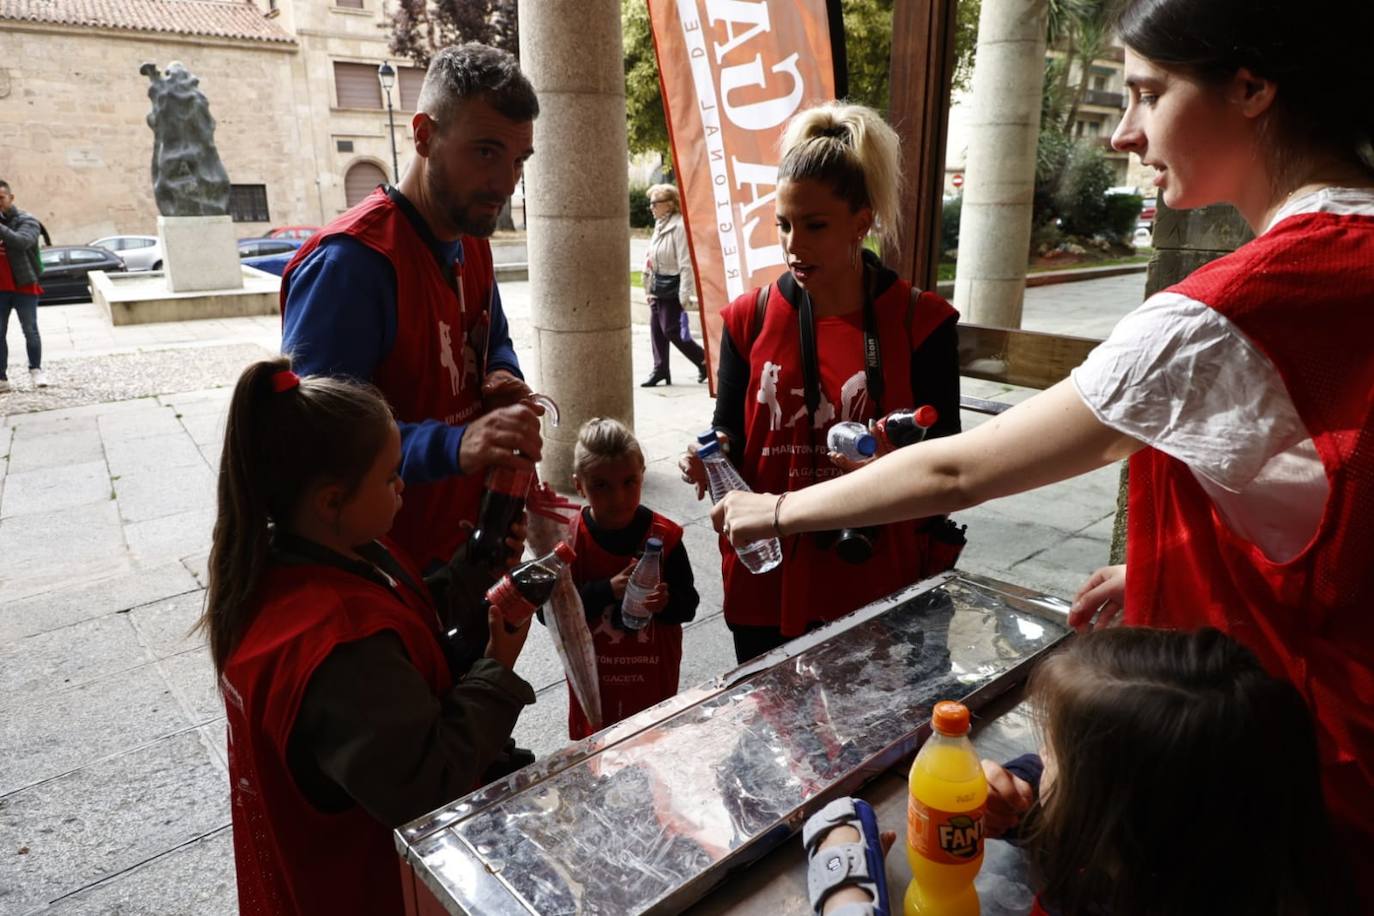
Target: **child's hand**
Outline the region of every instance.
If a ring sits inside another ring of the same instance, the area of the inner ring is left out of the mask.
[[[1071,606],[1068,621],[1075,629],[1102,629],[1116,624],[1124,611],[1126,576],[1126,565],[1100,567],[1079,589]]]
[[[652,614],[658,614],[665,608],[668,602],[668,589],[666,583],[661,581],[649,595],[645,598],[645,608]]]
[[[1033,789],[1027,782],[1017,777],[995,762],[985,759],[980,762],[988,785],[988,795],[984,818],[984,830],[987,837],[995,838],[999,837],[1018,824],[1022,816],[1035,801]]]
[[[488,608],[489,640],[485,656],[498,662],[509,670],[513,670],[527,637],[531,625],[529,619],[513,632],[508,629],[503,615],[494,605]]]
[[[630,577],[637,565],[638,561],[634,560],[629,563],[620,573],[610,579],[610,583],[611,589],[616,600],[622,600],[626,591]]]

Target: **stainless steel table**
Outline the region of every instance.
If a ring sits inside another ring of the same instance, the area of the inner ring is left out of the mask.
[[[694,912],[805,913],[804,857],[793,835],[807,816],[833,797],[859,790],[874,802],[883,826],[900,832],[905,822],[904,764],[928,732],[930,708],[940,699],[959,698],[978,712],[975,738],[986,756],[1010,756],[1035,745],[1027,715],[1011,698],[1036,660],[1068,635],[1065,602],[993,580],[953,572],[905,589],[700,687],[678,695],[396,831],[411,913],[586,914],[677,913],[701,901]],[[994,842],[979,883],[986,914],[1024,912],[1030,901],[1019,854]],[[900,845],[887,862],[894,898],[899,899],[909,874]]]

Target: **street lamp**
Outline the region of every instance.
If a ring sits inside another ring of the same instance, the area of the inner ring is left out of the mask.
[[[377,75],[386,98],[388,117],[388,131],[391,143],[393,166],[393,181],[399,184],[399,172],[395,136],[391,90],[395,83],[396,77],[396,71],[388,61],[383,61],[378,68]]]

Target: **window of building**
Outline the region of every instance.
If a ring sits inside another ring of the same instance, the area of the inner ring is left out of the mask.
[[[265,185],[230,185],[229,211],[233,222],[268,222],[270,219]]]
[[[342,108],[381,109],[385,108],[375,65],[343,62],[334,62],[337,107]]]
[[[363,0],[335,0],[335,4],[337,7],[350,9],[364,9],[364,4]]]
[[[354,149],[354,144],[352,140],[336,140],[336,148],[339,153],[351,153]]]
[[[387,177],[380,167],[370,162],[363,161],[356,163],[347,170],[345,177],[345,202],[347,207],[351,207],[360,202],[365,198],[380,184],[386,183]]]
[[[413,113],[417,107],[420,92],[426,73],[424,69],[413,67],[398,67],[400,95],[400,108],[407,113]]]

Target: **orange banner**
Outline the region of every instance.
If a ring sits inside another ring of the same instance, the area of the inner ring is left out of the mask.
[[[723,306],[745,292],[776,280],[786,267],[773,215],[779,142],[787,121],[797,112],[836,96],[826,0],[648,0],[665,108],[694,265],[713,394]]]

